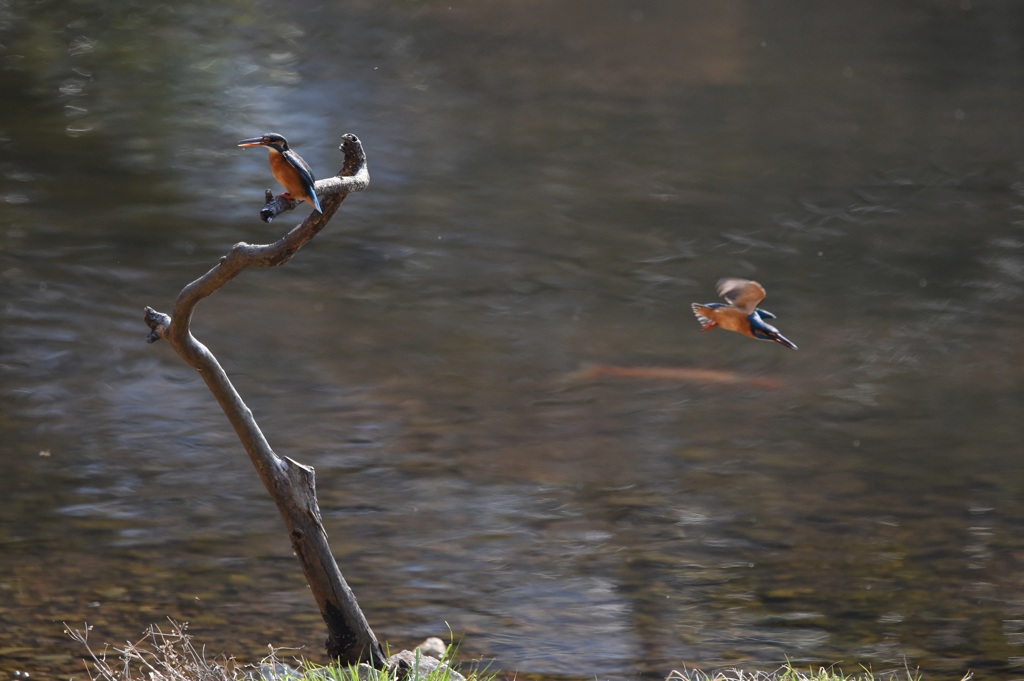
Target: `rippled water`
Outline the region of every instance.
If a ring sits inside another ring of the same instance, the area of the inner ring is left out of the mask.
[[[134,2],[0,4],[0,480],[0,671],[83,678],[80,649],[62,636],[62,623],[94,625],[91,641],[116,644],[171,616],[211,650],[255,661],[274,644],[321,656],[324,631],[273,507],[205,386],[164,344],[146,345],[143,306],[169,311],[177,292],[238,241],[271,241],[302,215],[264,225],[255,217],[271,180],[262,151],[235,149],[234,141],[271,129],[282,132],[323,177],[338,169],[340,134],[356,132],[369,153],[371,188],[349,198],[329,228],[283,269],[247,273],[200,307],[193,329],[223,362],[277,451],[316,467],[321,507],[336,556],[378,636],[398,647],[452,631],[465,658],[494,659],[496,667],[531,679],[656,678],[682,667],[770,669],[781,663],[923,669],[941,675],[1019,676],[1024,655],[1024,466],[1020,465],[1024,278],[1024,158],[1021,129],[1024,10],[1012,2],[788,7],[733,0],[708,4],[359,2],[290,11],[265,2],[156,6]],[[714,282],[724,274],[757,278],[796,352],[723,332],[699,333],[688,304],[714,300]],[[692,369],[722,371],[733,383],[686,378]]]

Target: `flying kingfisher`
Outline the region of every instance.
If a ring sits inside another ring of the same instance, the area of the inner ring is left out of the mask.
[[[276,133],[266,133],[261,136],[243,140],[238,143],[238,147],[265,146],[269,153],[269,162],[272,173],[277,180],[286,190],[288,197],[308,202],[319,212],[323,213],[314,188],[315,178],[310,167],[295,151],[291,150],[285,137]]]
[[[693,303],[691,306],[704,331],[719,327],[757,339],[774,341],[796,351],[797,346],[786,338],[774,327],[764,321],[764,319],[775,319],[775,315],[756,306],[767,296],[765,290],[758,282],[737,278],[722,278],[717,284],[717,292],[730,304],[715,303],[701,304]]]

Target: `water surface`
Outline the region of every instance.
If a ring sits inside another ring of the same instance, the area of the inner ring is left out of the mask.
[[[338,169],[340,134],[357,133],[368,151],[372,186],[349,199],[330,227],[283,269],[247,273],[200,307],[193,330],[219,356],[277,451],[316,467],[321,507],[336,556],[378,636],[399,648],[451,630],[465,656],[532,679],[659,678],[680,667],[772,669],[787,659],[798,664],[1017,677],[1024,659],[1024,466],[1020,462],[1024,325],[1023,9],[1010,2],[869,2],[838,8],[731,0],[700,6],[652,2],[360,2],[287,11],[274,3],[10,3],[0,8],[0,480],[0,670],[83,679],[80,648],[62,636],[62,623],[94,626],[91,641],[117,644],[172,616],[211,650],[255,661],[273,644],[320,656],[324,632],[275,510],[205,386],[164,344],[146,345],[143,306],[169,311],[177,292],[238,241],[272,241],[306,210],[265,225],[255,217],[271,180],[262,151],[235,149],[234,142],[270,129],[284,133],[322,177]],[[700,334],[688,304],[714,300],[714,281],[727,274],[758,279],[796,352],[722,332]],[[602,375],[592,367],[712,369],[740,376],[737,384]]]

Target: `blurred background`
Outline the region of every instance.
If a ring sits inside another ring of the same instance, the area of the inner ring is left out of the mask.
[[[138,639],[148,625],[182,620],[206,650],[256,662],[273,645],[322,661],[324,630],[274,507],[204,383],[164,344],[146,345],[143,306],[170,312],[177,293],[238,241],[271,242],[305,216],[307,205],[267,226],[256,217],[271,179],[264,150],[235,148],[240,138],[280,131],[322,178],[338,172],[341,134],[357,133],[369,154],[370,189],[350,196],[332,223],[285,268],[247,272],[200,306],[192,329],[220,358],[277,452],[316,467],[320,504],[334,552],[379,638],[400,649],[433,634],[461,641],[460,655],[526,679],[657,679],[681,667],[773,669],[784,662],[880,671],[907,666],[955,679],[970,669],[990,679],[1024,675],[1024,132],[1024,5],[1007,0],[827,3],[475,0],[316,3],[7,0],[0,12],[0,672],[83,679],[83,650],[62,632],[89,623],[96,647]],[[799,352],[720,331],[701,334],[689,303],[712,301],[720,276],[754,277],[769,290],[765,305]],[[732,383],[606,375],[603,367],[721,370]]]

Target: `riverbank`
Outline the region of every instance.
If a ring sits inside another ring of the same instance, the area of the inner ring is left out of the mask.
[[[481,662],[457,662],[457,645],[443,643],[440,639],[430,638],[412,651],[402,651],[390,656],[388,670],[377,671],[364,664],[350,667],[324,666],[300,660],[287,659],[287,649],[276,649],[257,664],[244,664],[222,654],[207,660],[205,647],[196,644],[187,632],[187,625],[170,621],[166,631],[154,624],[140,641],[116,649],[105,645],[102,651],[95,651],[89,642],[89,627],[84,631],[67,629],[67,634],[86,649],[92,662],[87,664],[92,681],[395,681],[411,677],[423,681],[496,681],[517,678],[515,673],[492,672]],[[840,669],[823,667],[802,671],[788,663],[775,671],[749,671],[734,669],[709,673],[699,670],[673,670],[664,681],[924,681],[925,677],[916,670],[906,669],[896,672],[876,673],[862,669],[849,675]],[[973,674],[967,671],[960,680],[969,681]]]

